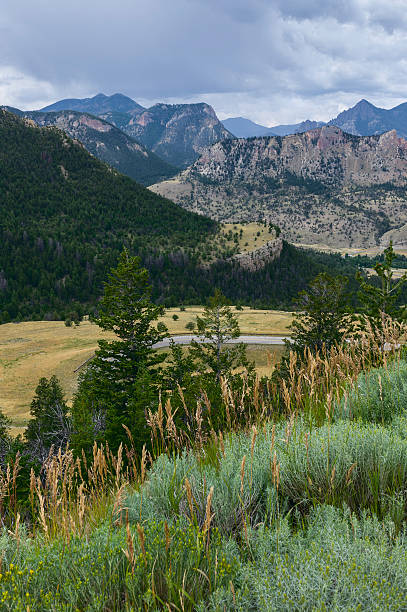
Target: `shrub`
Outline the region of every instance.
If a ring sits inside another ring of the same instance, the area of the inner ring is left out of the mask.
[[[407,590],[407,544],[406,533],[395,538],[393,524],[388,519],[382,524],[375,518],[370,518],[366,515],[359,519],[354,515],[325,505],[314,510],[308,528],[293,532],[286,521],[278,528],[262,528],[250,534],[251,561],[242,564],[235,580],[233,589],[224,587],[215,592],[208,603],[199,605],[198,612],[225,610],[239,612],[247,612],[268,610],[275,612],[297,610],[332,610],[338,612],[360,610],[404,610],[406,606]]]
[[[300,430],[278,455],[280,466],[280,482],[282,495],[288,498],[291,504],[313,505],[317,503],[327,503],[340,506],[346,504],[355,511],[368,508],[382,516],[387,512],[389,498],[407,489],[407,441],[399,436],[394,430],[387,429],[383,426],[345,421],[341,421],[333,425],[327,424],[310,432],[304,429]]]
[[[32,540],[26,537],[24,530],[17,538],[4,533],[0,539],[0,551],[2,555],[2,572],[0,576],[0,609],[5,611],[34,610],[38,612],[76,610],[157,610],[161,605],[173,609],[192,609],[194,603],[207,598],[213,590],[229,582],[239,566],[235,558],[237,547],[229,542],[223,542],[218,532],[213,531],[210,538],[206,532],[201,532],[197,527],[180,523],[167,525],[164,521],[152,520],[133,529],[128,525],[114,529],[107,524],[94,529],[89,537],[73,537],[69,542],[59,539],[48,542],[40,536]]]
[[[244,434],[231,436],[223,443],[223,451],[215,448],[211,455],[211,446],[197,458],[192,452],[185,452],[175,460],[163,454],[155,461],[149,473],[148,481],[142,490],[129,496],[125,504],[129,511],[129,517],[131,521],[146,520],[158,516],[170,521],[179,516],[185,517],[192,522],[202,526],[205,522],[208,497],[213,486],[213,494],[211,501],[212,525],[217,527],[223,535],[240,532],[243,525],[248,522],[254,525],[263,520],[267,512],[268,492],[271,483],[270,450],[271,436],[269,428],[264,434],[256,436],[254,429],[251,438]],[[281,433],[279,428],[275,434],[276,439]]]
[[[345,393],[337,408],[336,413],[338,417],[356,419],[360,418],[364,421],[380,423],[389,423],[395,415],[401,414],[407,407],[407,362],[403,360],[396,360],[387,365],[387,367],[375,368],[367,372],[362,372],[358,377],[355,383]]]
[[[392,510],[397,510],[397,521],[404,519],[404,512],[393,508],[395,498],[407,489],[407,440],[396,431],[383,426],[343,421],[308,430],[302,421],[277,426],[273,431],[269,425],[260,435],[231,435],[225,443],[221,453],[211,457],[209,461],[186,452],[177,459],[171,459],[164,455],[154,462],[145,488],[127,498],[130,520],[160,516],[168,520],[181,515],[202,525],[204,521],[208,495],[213,486],[211,503],[213,522],[223,534],[238,533],[242,527],[268,521],[275,513],[274,504],[285,511],[295,507],[306,513],[315,504],[326,503],[342,507],[345,503],[354,511],[369,509],[381,516]],[[188,500],[188,487],[193,499],[192,507]]]

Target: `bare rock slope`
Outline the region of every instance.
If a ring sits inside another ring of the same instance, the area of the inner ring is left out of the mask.
[[[288,136],[230,140],[217,143],[206,150],[194,164],[171,180],[152,186],[152,190],[173,200],[185,207],[227,222],[250,221],[265,218],[281,227],[289,240],[311,244],[322,243],[334,246],[368,246],[379,243],[382,236],[391,237],[391,232],[407,224],[407,141],[398,137],[394,130],[378,136],[360,137],[345,133],[336,126],[325,126],[308,132]]]

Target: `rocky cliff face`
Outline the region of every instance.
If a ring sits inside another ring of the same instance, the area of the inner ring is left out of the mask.
[[[260,247],[250,252],[245,252],[236,254],[231,258],[238,261],[241,267],[248,270],[255,271],[264,267],[268,263],[280,257],[283,246],[283,237],[277,237],[267,242]]]
[[[260,217],[268,219],[282,228],[286,236],[294,242],[324,243],[334,246],[363,246],[377,243],[384,233],[407,222],[406,188],[407,184],[407,142],[392,131],[379,136],[365,137],[352,136],[333,126],[326,126],[303,134],[246,140],[230,140],[218,143],[207,149],[193,165],[174,179],[152,187],[154,191],[170,198],[188,208],[208,214],[218,219],[231,222],[256,220]]]
[[[67,110],[91,113],[112,124],[143,145],[154,152],[164,161],[179,168],[185,168],[194,162],[200,155],[205,148],[221,140],[233,137],[218,119],[212,107],[205,103],[168,105],[160,103],[146,109],[130,98],[121,94],[116,94],[109,96],[99,94],[91,98],[62,100],[40,110],[48,112]]]
[[[89,152],[142,184],[149,185],[174,175],[176,170],[142,145],[111,124],[95,116],[89,114],[72,111],[46,112],[34,111],[22,113],[22,116],[34,121],[38,126],[54,126],[64,131],[72,138],[82,143]]]
[[[121,129],[153,151],[163,159],[170,163],[182,168],[188,166],[196,160],[205,148],[220,140],[232,138],[231,134],[227,131],[217,117],[212,107],[203,103],[198,104],[180,104],[176,105],[158,104],[142,112],[129,116],[127,124],[121,123]]]
[[[248,181],[261,182],[268,179],[273,179],[284,182],[292,175],[298,179],[318,181],[327,186],[368,185],[391,182],[398,185],[405,185],[407,181],[407,141],[397,137],[395,130],[379,136],[359,138],[346,133],[334,126],[328,126],[301,134],[292,135],[282,138],[275,137],[254,139],[249,141],[239,140],[221,142],[206,150],[184,176],[192,176],[196,173],[208,179],[216,181]]]

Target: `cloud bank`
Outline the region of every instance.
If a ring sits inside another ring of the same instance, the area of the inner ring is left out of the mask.
[[[2,7],[0,19],[0,103],[27,109],[36,108],[61,98],[89,96],[101,91],[107,94],[121,92],[144,104],[160,101],[209,101],[221,117],[243,115],[267,125],[303,120],[307,118],[327,120],[363,97],[378,105],[389,107],[407,100],[407,15],[405,0],[249,0],[118,0],[114,3],[106,0],[72,0],[68,3],[48,0],[20,0]]]

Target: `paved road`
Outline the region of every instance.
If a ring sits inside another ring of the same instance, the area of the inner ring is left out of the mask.
[[[288,337],[282,336],[260,335],[242,335],[237,338],[231,340],[227,343],[234,344],[243,343],[248,344],[271,345],[284,345],[284,338],[291,339]],[[166,338],[162,341],[155,344],[153,348],[162,348],[169,347],[171,339],[177,344],[185,345],[190,343],[192,339],[194,339],[199,342],[199,339],[196,335],[190,334],[184,335],[176,335],[169,338]],[[74,370],[76,372],[93,359],[95,355],[93,355]]]
[[[233,344],[242,343],[248,344],[271,345],[284,345],[284,339],[288,338],[284,336],[258,335],[242,335],[237,338],[231,340],[227,343]],[[170,346],[170,340],[173,340],[177,344],[189,344],[193,339],[199,342],[199,338],[195,335],[177,335],[167,338],[160,342],[155,344],[153,348],[162,348]]]

